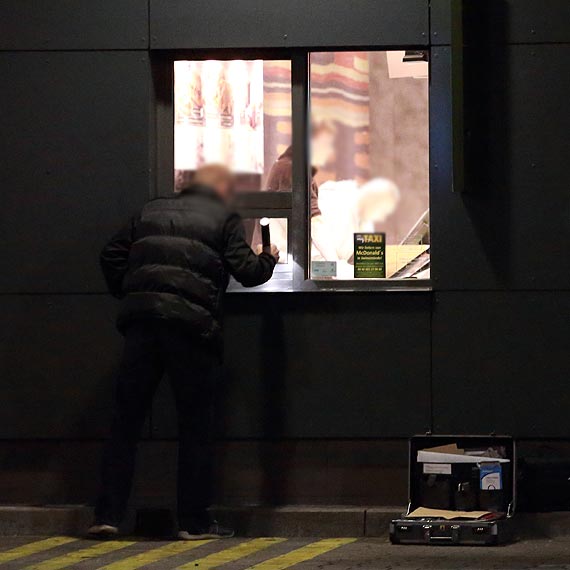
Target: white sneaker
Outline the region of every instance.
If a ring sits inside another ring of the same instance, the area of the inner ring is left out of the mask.
[[[119,532],[117,527],[111,525],[105,524],[95,524],[88,529],[88,535],[94,538],[102,539],[109,538],[116,536]]]

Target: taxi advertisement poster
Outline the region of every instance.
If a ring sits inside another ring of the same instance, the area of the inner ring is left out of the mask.
[[[354,278],[386,278],[386,260],[385,233],[354,233]]]

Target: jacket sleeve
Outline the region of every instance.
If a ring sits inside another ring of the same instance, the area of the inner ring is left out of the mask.
[[[137,219],[133,218],[119,232],[114,235],[101,252],[100,259],[100,265],[109,291],[115,298],[121,298],[124,296],[123,289],[123,281],[128,269],[128,263],[130,251],[133,242]]]
[[[245,233],[242,220],[238,214],[232,213],[228,218],[225,224],[224,231],[224,252],[223,257],[230,274],[245,287],[253,287],[264,283],[271,278],[276,262],[275,258],[271,255],[266,253],[262,253],[258,256],[252,250],[245,239]]]

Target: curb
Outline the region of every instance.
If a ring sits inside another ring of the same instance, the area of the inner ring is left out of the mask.
[[[0,506],[0,536],[51,535],[61,534],[68,535],[83,535],[92,521],[93,509],[80,505],[55,505],[53,506]]]
[[[377,507],[309,506],[294,506],[268,507],[247,506],[243,507],[214,507],[211,513],[223,523],[236,529],[240,537],[374,537],[387,539],[390,520],[401,516],[404,507]],[[39,536],[62,535],[83,536],[92,521],[93,508],[83,505],[58,505],[32,506],[16,505],[12,506],[0,506],[0,536]],[[570,537],[570,511],[546,513],[520,513],[515,516],[517,538],[522,539],[549,539]],[[130,514],[125,530],[131,533],[135,517],[138,529],[154,529],[154,536],[170,536],[173,530],[166,527],[174,520],[167,509],[147,509]]]

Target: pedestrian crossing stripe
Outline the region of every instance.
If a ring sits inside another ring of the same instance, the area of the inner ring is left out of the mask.
[[[208,570],[216,568],[224,564],[230,563],[250,555],[256,553],[273,545],[287,541],[283,538],[260,538],[245,542],[223,550],[192,561],[186,564],[177,567],[177,570],[189,570],[197,568],[201,570]]]
[[[324,539],[307,545],[282,555],[267,560],[250,567],[246,570],[283,570],[305,561],[309,560],[342,546],[356,541],[356,538],[338,538],[336,539]]]
[[[6,551],[0,552],[0,563],[5,563],[47,550],[76,541],[76,538],[66,537],[59,536],[29,543]]]
[[[85,560],[95,558],[126,547],[136,543],[132,541],[107,541],[90,547],[78,550],[40,562],[40,563],[26,567],[25,570],[58,570],[72,566]]]
[[[155,548],[101,567],[97,570],[134,570],[169,557],[186,552],[208,543],[212,542],[212,540],[197,540],[195,541],[181,541],[173,542],[161,547]]]

